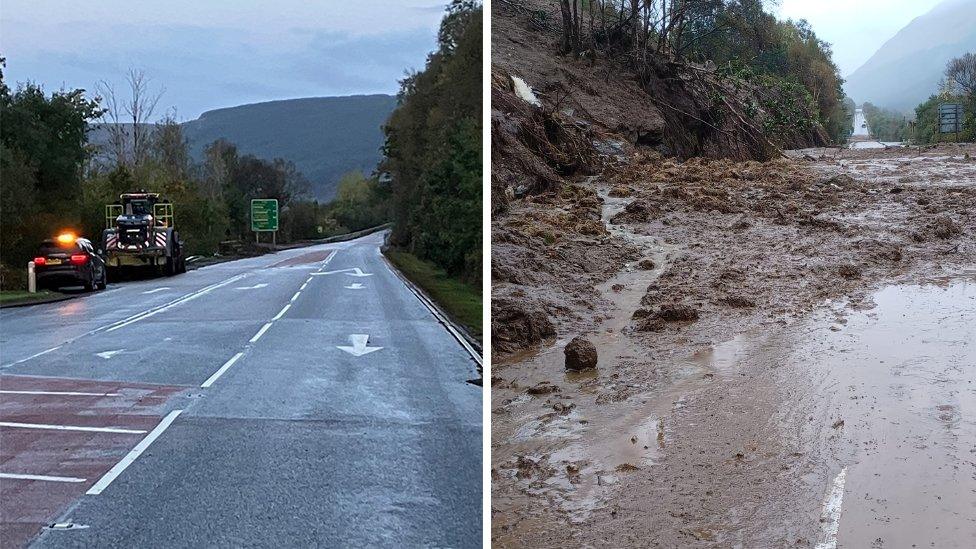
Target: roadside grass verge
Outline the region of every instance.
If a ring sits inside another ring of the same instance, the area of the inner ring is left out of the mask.
[[[397,268],[409,279],[424,290],[452,319],[466,327],[469,333],[483,344],[482,327],[482,318],[483,302],[481,288],[461,281],[448,275],[445,271],[432,263],[421,259],[407,252],[389,249],[383,252]]]
[[[2,290],[0,293],[0,304],[7,305],[37,301],[43,301],[58,297],[62,295],[57,293],[46,290],[41,290],[35,293],[30,293],[24,290]]]

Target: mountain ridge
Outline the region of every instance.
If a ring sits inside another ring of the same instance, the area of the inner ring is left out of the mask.
[[[181,123],[191,156],[197,163],[203,160],[205,147],[220,138],[233,143],[241,154],[249,154],[268,160],[279,158],[293,162],[297,169],[309,180],[311,197],[324,202],[334,198],[339,179],[349,171],[360,171],[368,175],[374,171],[383,156],[381,151],[385,138],[382,128],[398,102],[396,96],[384,94],[292,98],[224,107],[203,112],[198,118]],[[106,146],[108,139],[107,131],[99,124],[94,124],[88,138],[95,146]]]
[[[945,0],[928,12],[914,19],[889,39],[863,64],[849,75],[844,86],[845,92],[859,104],[868,101],[879,106],[908,112],[938,90],[939,83],[947,60],[969,51],[976,51],[976,0]]]

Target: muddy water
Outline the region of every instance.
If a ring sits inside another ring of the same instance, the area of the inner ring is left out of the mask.
[[[925,285],[895,286],[882,289],[873,296],[875,308],[849,314],[844,325],[833,323],[834,330],[816,331],[820,336],[801,343],[794,357],[797,364],[825,374],[812,389],[830,402],[831,430],[842,435],[846,446],[836,466],[847,467],[838,536],[838,547],[976,547],[976,276],[965,276]]]
[[[521,386],[532,386],[542,382],[558,385],[559,392],[543,396],[522,395],[503,403],[503,410],[514,420],[506,445],[513,454],[523,455],[538,463],[540,469],[549,471],[544,481],[535,477],[522,483],[526,492],[543,497],[560,509],[571,522],[580,523],[606,503],[606,499],[626,472],[651,466],[663,451],[666,435],[663,417],[687,389],[686,383],[700,383],[702,365],[693,359],[672,368],[653,383],[638,386],[618,381],[618,371],[632,367],[653,369],[654,365],[647,351],[635,343],[628,333],[631,319],[649,285],[663,273],[680,249],[653,236],[625,231],[608,221],[631,200],[608,196],[608,187],[591,179],[586,183],[593,186],[603,200],[602,219],[609,231],[642,251],[639,258],[622,266],[617,274],[597,288],[602,298],[614,305],[592,333],[584,334],[598,349],[599,362],[598,369],[581,372],[565,371],[563,350],[568,339],[557,340],[553,344],[514,355],[500,365],[519,363],[518,374],[509,379]],[[525,503],[495,499],[492,504],[498,509]],[[653,269],[640,268],[642,260],[651,260],[654,264]]]

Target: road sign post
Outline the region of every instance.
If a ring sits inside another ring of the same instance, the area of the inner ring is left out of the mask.
[[[273,250],[276,246],[276,233],[279,227],[279,211],[277,199],[252,199],[250,212],[251,214],[251,230],[255,232],[256,243],[259,243],[259,236],[261,232],[272,232],[272,244]]]
[[[958,103],[943,103],[939,105],[939,134],[955,134],[955,141],[958,141],[958,135],[961,129],[964,114],[963,109],[963,105]]]

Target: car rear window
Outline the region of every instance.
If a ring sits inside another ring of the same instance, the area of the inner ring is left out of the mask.
[[[62,246],[51,243],[52,244],[44,243],[39,250],[39,255],[44,256],[55,254],[63,254],[80,253],[83,251],[77,244],[69,246]]]

